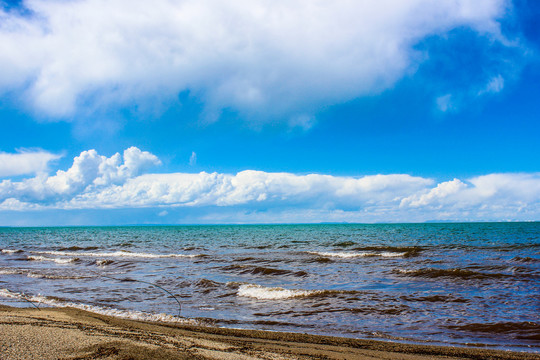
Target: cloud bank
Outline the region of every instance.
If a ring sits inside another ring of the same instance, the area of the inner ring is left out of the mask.
[[[507,0],[383,0],[375,2],[343,0],[320,2],[305,0],[296,1],[242,0],[231,2],[212,0],[188,1],[161,1],[151,4],[142,0],[120,0],[112,2],[103,0],[27,0],[22,2],[26,11],[0,9],[0,93],[18,93],[20,100],[35,112],[55,118],[65,118],[107,107],[173,102],[181,92],[188,92],[203,102],[208,119],[216,119],[222,109],[231,109],[250,118],[288,118],[291,123],[309,127],[313,114],[319,109],[387,89],[415,68],[426,57],[413,47],[425,37],[443,35],[456,28],[465,28],[496,41],[501,39],[499,22],[510,6]],[[489,90],[498,90],[502,85],[494,83]]]
[[[15,154],[0,152],[0,177],[4,177],[21,175],[34,174],[47,171],[49,162],[59,159],[62,156],[41,150],[36,151],[26,150],[22,150]]]
[[[107,157],[100,155],[94,150],[85,151],[75,158],[72,167],[65,171],[59,170],[51,177],[43,174],[19,181],[3,180],[0,184],[0,210],[37,211],[51,209],[107,209],[158,208],[162,217],[169,213],[163,209],[185,208],[205,211],[197,221],[207,222],[209,215],[217,222],[277,222],[350,221],[371,222],[380,221],[473,220],[540,220],[540,173],[489,174],[461,180],[457,179],[439,182],[432,179],[402,174],[378,175],[350,177],[314,174],[303,175],[246,170],[235,174],[205,173],[143,173],[152,167],[160,164],[159,158],[150,153],[131,147],[122,153]]]

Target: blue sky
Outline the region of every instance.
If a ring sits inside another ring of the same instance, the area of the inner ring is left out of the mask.
[[[160,223],[349,222],[540,220],[540,101],[540,26],[535,21],[540,15],[540,5],[535,1],[472,0],[434,2],[425,0],[369,2],[294,2],[240,1],[230,5],[214,1],[159,3],[151,8],[141,1],[35,1],[3,2],[0,23],[0,225],[59,225]]]

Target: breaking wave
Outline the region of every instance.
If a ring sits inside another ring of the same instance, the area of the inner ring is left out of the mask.
[[[31,253],[42,254],[54,255],[63,256],[74,256],[97,257],[120,257],[143,258],[189,258],[202,257],[207,255],[201,254],[161,254],[143,253],[121,250],[114,252],[105,252],[101,253],[91,252],[86,252],[82,253],[78,252],[56,251],[34,251]]]
[[[238,289],[238,295],[240,296],[254,298],[261,300],[272,300],[287,299],[305,297],[311,296],[322,292],[318,290],[308,290],[286,289],[279,287],[266,287],[254,284],[242,284]]]
[[[67,264],[77,262],[81,260],[78,258],[52,258],[41,256],[28,256],[27,259],[31,261],[49,261],[54,262],[60,264]]]
[[[23,275],[31,278],[50,279],[56,280],[63,279],[82,279],[90,277],[90,276],[65,275],[51,273],[47,273],[36,271],[24,269],[8,269],[4,268],[0,270],[0,275]]]
[[[353,295],[358,293],[358,291],[336,290],[314,290],[292,289],[287,289],[279,287],[267,287],[255,284],[249,284],[227,283],[229,287],[239,286],[237,292],[238,296],[255,298],[262,300],[278,300],[282,299],[305,298],[334,297],[344,295]]]
[[[324,257],[345,258],[370,257],[403,257],[408,253],[404,252],[374,252],[370,251],[352,252],[323,252],[311,251],[307,253]]]
[[[23,251],[24,250],[14,249],[3,249],[2,248],[1,253],[5,254],[9,254],[22,253]]]
[[[364,251],[379,253],[396,253],[403,254],[399,256],[407,257],[411,257],[419,255],[423,251],[427,249],[425,247],[415,246],[365,246],[361,247],[356,247],[351,250],[356,251]]]

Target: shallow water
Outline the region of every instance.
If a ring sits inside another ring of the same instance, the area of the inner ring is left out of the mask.
[[[540,351],[540,223],[470,223],[464,224],[196,226],[160,227],[0,228],[0,303],[15,306],[60,306],[68,305],[118,316],[151,320],[177,321],[179,316],[218,326],[300,332],[421,343],[486,346],[513,350]]]

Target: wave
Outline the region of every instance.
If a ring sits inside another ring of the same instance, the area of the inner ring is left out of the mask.
[[[220,268],[223,270],[228,271],[235,271],[241,274],[265,275],[274,276],[285,276],[289,275],[297,277],[304,277],[308,275],[308,273],[304,271],[296,271],[274,268],[258,266],[248,265],[231,265]]]
[[[240,258],[234,260],[237,262],[247,262],[257,260],[255,257],[244,257]]]
[[[335,247],[348,247],[352,246],[357,245],[357,243],[352,241],[341,241],[343,242],[339,242],[332,245]]]
[[[473,323],[462,325],[450,325],[446,327],[455,330],[477,333],[500,334],[510,334],[519,339],[536,340],[540,340],[540,324],[535,322],[526,321],[522,322],[508,322],[486,323]]]
[[[455,303],[467,303],[470,301],[463,298],[455,297],[451,295],[440,295],[422,296],[414,297],[414,296],[404,295],[399,298],[406,301],[419,302],[432,302]]]
[[[143,321],[175,323],[181,323],[193,325],[201,325],[200,323],[193,319],[184,318],[162,313],[157,314],[131,310],[125,310],[98,306],[80,303],[76,303],[61,299],[39,295],[28,295],[21,293],[13,292],[7,289],[0,288],[0,297],[19,299],[28,301],[39,304],[42,304],[54,307],[70,307],[99,314],[111,316],[119,318]]]
[[[358,252],[324,252],[310,251],[309,254],[311,254],[325,257],[346,258],[369,257],[404,257],[406,254],[406,252],[370,252],[366,251]]]
[[[512,259],[514,261],[524,263],[533,263],[540,262],[540,260],[539,258],[525,257],[521,257],[517,256]]]
[[[208,255],[202,254],[157,254],[138,252],[133,252],[121,250],[114,252],[86,252],[82,253],[78,252],[56,251],[32,251],[32,253],[41,254],[55,255],[62,256],[74,256],[97,257],[120,257],[143,258],[187,258],[204,257]]]
[[[103,260],[96,260],[95,263],[98,266],[105,266],[113,264],[114,262],[113,260],[105,259]]]
[[[255,249],[262,250],[269,249],[273,247],[273,245],[269,244],[265,244],[267,245],[248,246],[245,248],[251,249]]]
[[[361,246],[363,247],[358,247],[351,249],[354,251],[367,251],[379,253],[397,253],[404,254],[400,256],[407,257],[411,257],[419,255],[423,251],[427,249],[425,247],[415,246]]]
[[[480,272],[464,269],[455,268],[449,269],[426,268],[422,269],[408,270],[399,269],[394,272],[401,274],[412,277],[435,278],[455,278],[467,280],[468,279],[493,279],[513,277],[514,275],[507,274],[501,273],[492,273]]]
[[[248,297],[255,298],[261,300],[275,300],[297,298],[304,297],[308,297],[316,294],[322,292],[319,290],[310,290],[286,289],[279,287],[266,287],[254,284],[242,284],[238,289],[238,295],[244,297]]]
[[[220,287],[222,284],[218,282],[211,280],[206,279],[202,278],[204,279],[200,279],[194,284],[196,287],[207,288],[213,288]]]
[[[96,250],[100,248],[96,246],[81,247],[77,246],[71,246],[69,247],[64,247],[59,249],[59,251],[81,251]]]
[[[133,243],[129,242],[123,242],[115,244],[112,246],[117,247],[130,247],[134,246]]]
[[[323,263],[332,263],[334,260],[330,257],[321,256],[317,256],[317,257],[307,261],[309,262],[313,262],[325,264]]]
[[[50,258],[42,256],[28,256],[27,259],[31,261],[51,261],[60,264],[67,264],[77,262],[81,260],[78,258]]]
[[[52,273],[48,273],[33,271],[25,269],[9,269],[3,268],[5,269],[0,269],[0,275],[23,275],[31,278],[50,279],[56,280],[63,279],[82,279],[90,277],[88,276],[62,275]]]
[[[366,306],[357,308],[345,307],[318,307],[314,310],[289,310],[254,313],[255,316],[268,316],[266,317],[274,316],[291,315],[294,317],[306,317],[316,315],[320,315],[323,313],[348,313],[368,315],[389,315],[393,316],[411,312],[411,310],[408,306],[402,305],[391,305],[386,307],[380,307]]]
[[[192,251],[199,250],[206,251],[207,249],[203,247],[197,246],[187,246],[189,247],[184,247],[183,250],[186,251]]]
[[[351,295],[356,295],[360,292],[352,290],[351,291],[345,290],[314,290],[292,289],[287,289],[279,287],[267,287],[255,284],[230,282],[226,285],[229,287],[237,287],[237,296],[249,297],[264,300],[275,300],[299,298],[312,298],[337,297]]]
[[[1,253],[5,254],[9,254],[22,253],[23,251],[24,250],[14,249],[3,249],[2,248]]]

